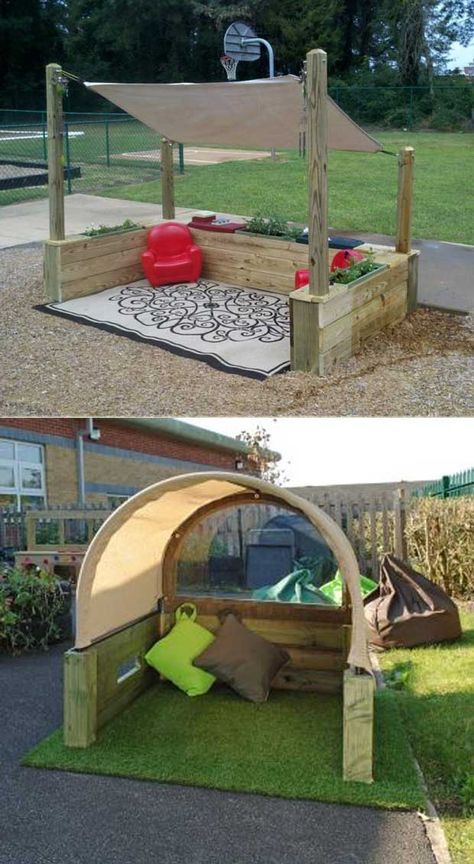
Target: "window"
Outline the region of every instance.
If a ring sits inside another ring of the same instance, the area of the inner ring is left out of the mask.
[[[26,444],[5,439],[0,439],[0,506],[13,506],[19,509],[23,507],[44,506],[46,498],[44,459],[44,449],[42,445]]]
[[[331,550],[321,535],[303,514],[286,507],[262,502],[229,507],[203,518],[190,529],[183,539],[176,571],[176,590],[178,595],[235,599],[312,604],[327,606],[338,605],[322,588],[335,577],[337,565]]]

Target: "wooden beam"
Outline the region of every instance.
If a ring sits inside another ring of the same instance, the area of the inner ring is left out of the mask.
[[[310,299],[309,288],[304,288],[292,293],[290,297],[290,365],[291,371],[298,371],[311,372],[320,375],[321,335],[319,320],[319,305],[315,302],[306,302]]]
[[[65,236],[64,197],[64,162],[63,139],[63,109],[61,84],[59,80],[62,72],[61,67],[57,64],[53,63],[46,66],[46,94],[48,143],[47,141],[48,160],[49,225],[51,240],[63,240]]]
[[[317,296],[327,295],[329,288],[328,247],[328,130],[327,107],[327,53],[317,48],[307,53],[306,80],[307,109],[308,171],[309,211],[309,234],[308,238],[310,293]]]
[[[407,561],[408,557],[408,552],[406,536],[406,491],[405,487],[401,487],[395,492],[394,509],[394,547],[395,555],[403,561]]]
[[[162,215],[163,219],[175,219],[174,186],[173,143],[162,137],[161,144],[161,162],[160,166],[161,176],[162,208]]]
[[[96,740],[97,730],[97,655],[94,648],[90,648],[84,651],[69,650],[64,654],[64,742],[66,746],[78,748],[86,748]]]
[[[367,673],[357,674],[350,668],[344,671],[343,690],[343,780],[348,781],[355,781],[369,783],[373,782],[373,733],[374,711],[374,692],[375,686],[373,677]]]
[[[413,147],[404,147],[399,154],[398,194],[397,205],[397,218],[396,251],[401,253],[408,254],[411,250],[411,229],[412,217],[413,183],[414,151]]]

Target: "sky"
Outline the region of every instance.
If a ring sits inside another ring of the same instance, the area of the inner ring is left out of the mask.
[[[474,40],[472,40],[470,44],[466,47],[459,45],[459,43],[453,43],[447,64],[450,69],[458,67],[462,70],[465,66],[474,64]]]
[[[421,480],[435,480],[443,476],[474,467],[474,418],[276,418],[234,417],[228,418],[182,417],[181,420],[233,437],[243,430],[252,431],[259,425],[264,427],[271,435],[270,447],[282,455],[280,466],[288,477],[284,484],[295,486]]]

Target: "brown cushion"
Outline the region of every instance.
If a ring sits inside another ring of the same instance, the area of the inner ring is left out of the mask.
[[[290,658],[286,650],[267,641],[241,624],[233,614],[229,614],[217,633],[215,641],[193,661],[194,665],[209,672],[219,680],[227,684],[243,697],[254,702],[264,702],[268,698],[271,682],[279,670]]]

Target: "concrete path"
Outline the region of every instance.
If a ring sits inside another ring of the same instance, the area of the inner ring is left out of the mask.
[[[162,206],[83,194],[78,193],[65,197],[65,210],[66,234],[75,234],[80,233],[89,226],[102,224],[111,225],[121,224],[125,219],[148,223],[162,218]],[[22,244],[43,241],[49,237],[49,215],[47,199],[41,199],[0,207],[0,249]],[[184,221],[188,221],[194,211],[178,208],[176,219]]]
[[[301,802],[115,778],[23,768],[18,765],[22,754],[61,723],[61,660],[63,646],[48,652],[13,658],[0,657],[0,864],[149,864],[154,861],[169,864],[277,864],[435,864],[421,821],[414,813],[394,813],[366,808]]]
[[[474,246],[430,240],[413,240],[413,248],[421,251],[419,270],[419,285],[418,300],[420,304],[443,310],[465,313],[474,312]],[[333,233],[337,235],[349,236],[384,245],[393,245],[395,238],[385,235],[334,230]]]
[[[421,249],[419,297],[420,304],[446,310],[467,313],[474,310],[474,246],[424,240],[414,241],[414,248]],[[161,219],[161,205],[156,205],[77,193],[65,198],[66,231],[69,235],[79,233],[92,224],[120,224],[127,218],[137,222],[148,222]],[[47,240],[49,232],[47,198],[0,207],[0,249],[18,245]],[[394,241],[390,236],[343,231],[330,229],[332,233],[360,237],[369,242],[392,245]],[[187,222],[196,210],[189,208],[177,208],[176,220]],[[226,216],[231,216],[236,214],[220,214]]]

